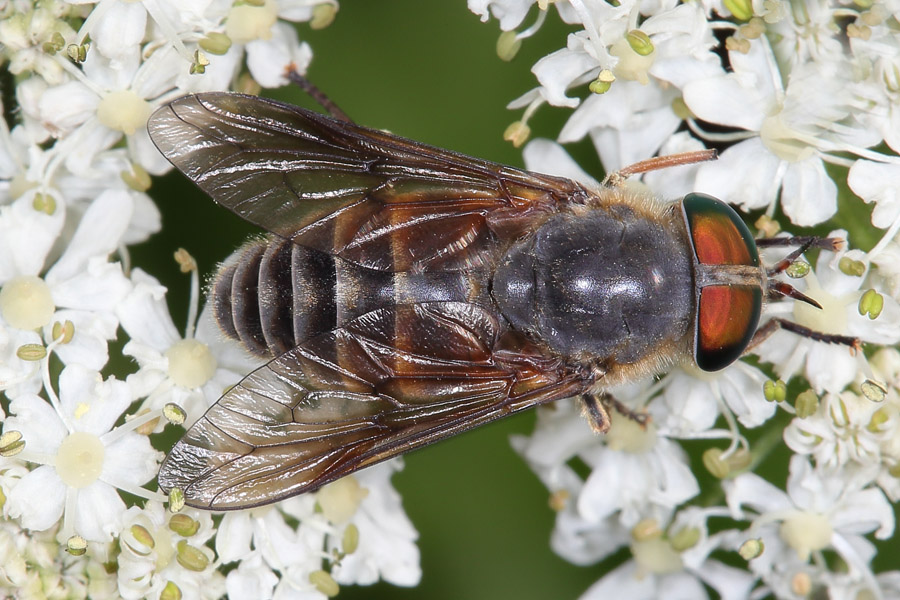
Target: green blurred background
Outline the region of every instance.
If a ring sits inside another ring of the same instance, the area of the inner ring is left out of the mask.
[[[419,0],[345,0],[333,24],[320,32],[299,25],[300,38],[309,42],[315,55],[307,76],[357,122],[431,144],[495,161],[522,167],[521,151],[501,139],[505,127],[522,114],[505,109],[507,103],[536,85],[529,68],[539,57],[564,46],[568,28],[559,22],[554,10],[537,36],[527,39],[514,62],[501,62],[494,47],[500,32],[497,21],[482,24],[462,0],[423,1]],[[525,413],[414,453],[406,458],[406,469],[393,478],[407,512],[419,532],[423,579],[416,589],[399,588],[383,583],[368,587],[343,587],[339,598],[398,598],[405,599],[516,598],[520,599],[575,598],[603,574],[603,569],[575,567],[550,552],[549,543],[554,517],[548,505],[548,492],[509,446],[509,434],[530,432],[535,415]],[[243,240],[259,231],[218,207],[176,173],[155,182],[151,191],[163,214],[163,232],[132,250],[132,263],[156,275],[169,289],[169,305],[179,329],[187,315],[188,282],[170,257],[176,248],[185,247],[196,257],[204,277]],[[535,135],[554,137],[569,112],[544,107],[531,123]],[[574,150],[584,166],[598,176],[599,163],[587,142]],[[274,97],[307,106],[314,106],[298,89],[286,88],[271,93]]]

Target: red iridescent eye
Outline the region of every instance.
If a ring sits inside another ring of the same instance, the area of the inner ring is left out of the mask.
[[[761,290],[751,288],[723,285],[725,286],[708,286],[702,289],[697,320],[697,333],[695,351],[695,359],[699,367],[706,371],[714,371],[725,367],[740,357],[756,330],[761,312]]]
[[[725,264],[759,266],[759,258],[754,239],[746,225],[737,213],[728,205],[711,196],[695,193],[686,195],[682,203],[695,253],[700,264],[716,265]]]
[[[762,308],[762,289],[758,286],[724,285],[707,285],[701,289],[697,317],[694,357],[697,364],[702,370],[713,371],[726,367],[742,354],[757,328]],[[702,265],[736,265],[759,266],[759,256],[751,233],[739,215],[728,205],[710,196],[694,193],[686,196],[682,204],[691,242],[698,262]]]

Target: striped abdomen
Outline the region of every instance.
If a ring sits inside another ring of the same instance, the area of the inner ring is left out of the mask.
[[[295,244],[280,237],[250,242],[220,268],[211,289],[215,318],[226,335],[243,343],[250,352],[263,356],[276,356],[317,335],[330,331],[363,314],[379,308],[420,302],[449,301],[488,303],[487,276],[482,270],[427,273],[395,273],[371,269],[326,253]]]

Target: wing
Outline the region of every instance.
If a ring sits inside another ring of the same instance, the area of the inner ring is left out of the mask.
[[[295,347],[247,376],[206,412],[169,453],[159,473],[159,486],[166,491],[176,486],[184,490],[187,504],[199,508],[223,510],[253,507],[305,492],[372,464],[535,405],[583,393],[591,382],[558,359],[548,358],[511,333],[500,334],[499,324],[489,313],[472,304],[443,302],[399,306],[372,311],[340,328]]]
[[[498,239],[515,237],[529,230],[564,203],[584,201],[587,192],[574,181],[527,172],[472,158],[270,100],[230,93],[207,93],[182,97],[156,111],[147,124],[152,140],[167,158],[220,204],[253,223],[296,243],[335,254],[376,270],[418,270],[463,268],[476,262]]]

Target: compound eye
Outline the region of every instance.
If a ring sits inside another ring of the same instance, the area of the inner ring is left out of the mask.
[[[714,371],[724,368],[740,357],[758,327],[762,304],[762,289],[758,286],[729,285],[707,285],[700,290],[695,337],[694,356],[697,366],[706,371]],[[698,262],[704,265],[736,265],[759,266],[759,255],[751,233],[741,218],[730,206],[708,195],[693,193],[686,196],[682,203],[685,218],[694,252]]]
[[[692,192],[683,198],[682,204],[688,229],[695,254],[700,264],[717,265],[727,264],[759,266],[759,256],[754,239],[749,229],[735,210],[723,202],[711,196]]]
[[[749,343],[757,328],[761,312],[762,300],[761,289],[755,288],[722,285],[704,287],[701,291],[698,315],[694,357],[697,364],[703,371],[717,371],[727,366],[739,358]]]

